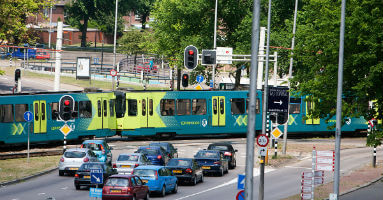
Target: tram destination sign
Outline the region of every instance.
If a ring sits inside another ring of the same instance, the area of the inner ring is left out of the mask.
[[[284,113],[288,113],[288,100],[289,96],[288,87],[269,87],[268,90],[268,106],[267,111],[269,112]]]

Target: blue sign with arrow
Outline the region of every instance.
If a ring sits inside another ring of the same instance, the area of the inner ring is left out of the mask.
[[[199,84],[200,83],[204,81],[204,77],[202,75],[198,75],[196,78],[196,80]]]
[[[245,175],[239,174],[238,175],[238,181],[237,188],[238,190],[242,190],[245,189]]]
[[[33,116],[32,112],[28,111],[27,110],[24,114],[24,117],[25,121],[30,122],[33,120]]]
[[[103,170],[101,169],[92,169],[90,170],[91,182],[93,184],[102,184],[103,182]]]

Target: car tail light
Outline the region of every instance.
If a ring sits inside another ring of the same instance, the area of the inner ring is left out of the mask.
[[[158,154],[157,159],[162,159],[162,157],[163,156],[159,155]]]
[[[117,168],[117,167],[116,163],[113,163],[113,168]]]
[[[132,193],[133,192],[133,188],[132,187],[128,187],[127,189],[127,193]]]
[[[192,174],[193,170],[189,168],[188,168],[184,171],[187,173]]]
[[[138,167],[140,165],[137,163],[136,162],[135,167]]]
[[[84,162],[88,162],[89,160],[88,156],[87,158],[86,156],[83,160]]]
[[[61,156],[60,162],[64,162],[64,158],[62,157]]]
[[[78,178],[79,178],[79,176],[76,172],[75,177]]]
[[[232,156],[232,153],[230,152],[226,152],[225,151],[224,156]]]
[[[171,156],[169,153],[168,155],[169,159]]]
[[[158,180],[158,173],[159,172],[155,171],[155,179]]]
[[[222,163],[220,161],[216,161],[216,162],[213,163],[219,165]]]

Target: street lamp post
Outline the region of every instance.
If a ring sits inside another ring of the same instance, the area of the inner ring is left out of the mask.
[[[113,57],[113,68],[116,69],[116,44],[117,28],[117,24],[118,8],[118,0],[116,0],[115,18],[115,23],[114,36],[114,40]],[[113,76],[112,79],[112,89],[114,92],[115,86],[115,76]],[[119,69],[117,69],[117,74],[119,71]]]

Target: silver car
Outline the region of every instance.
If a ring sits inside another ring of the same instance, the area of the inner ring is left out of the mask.
[[[74,174],[80,167],[83,163],[88,162],[97,162],[99,161],[96,154],[91,150],[86,148],[75,148],[71,149],[67,149],[61,158],[59,164],[59,176],[62,176],[66,173]]]
[[[151,163],[144,154],[140,153],[132,153],[128,154],[120,154],[116,162],[113,166],[115,168],[116,168],[118,173],[121,174],[131,174],[134,169],[135,168],[142,165],[150,165]]]

